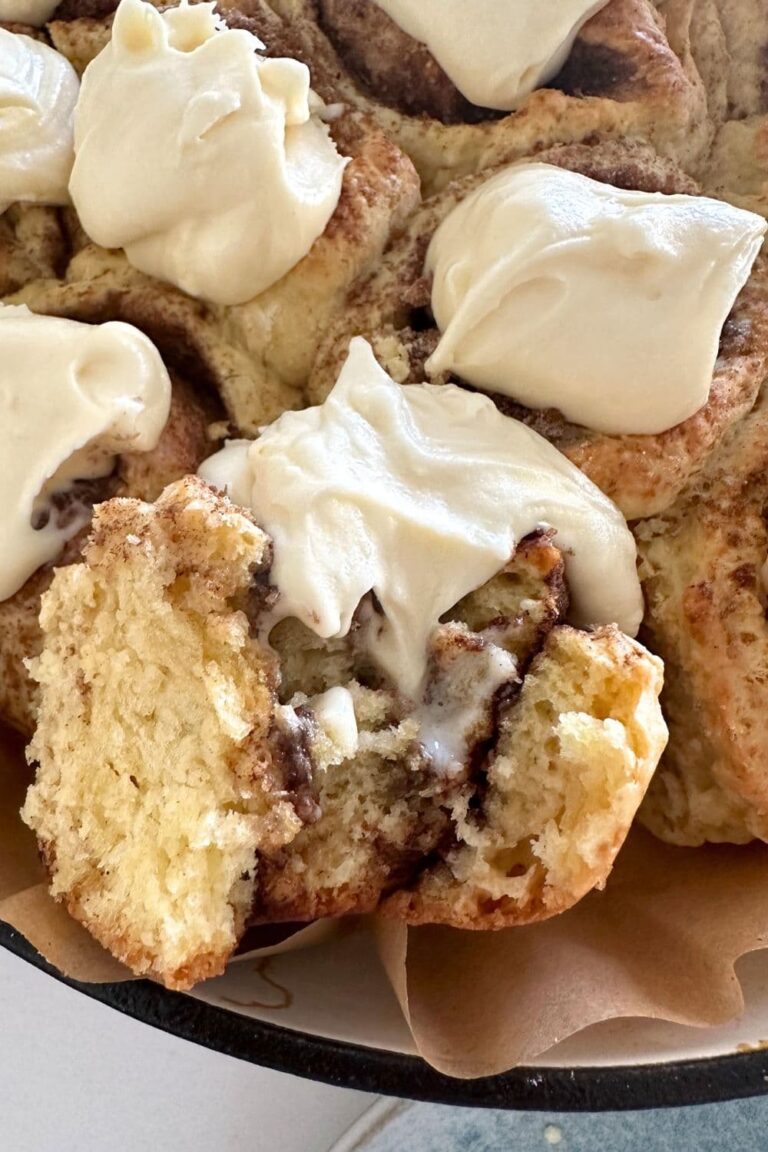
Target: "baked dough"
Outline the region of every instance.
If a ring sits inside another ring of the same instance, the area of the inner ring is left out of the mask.
[[[354,280],[371,273],[392,235],[399,230],[420,199],[418,178],[411,162],[367,115],[350,111],[336,116],[330,130],[341,153],[352,158],[345,170],[340,200],[331,220],[306,257],[275,285],[243,305],[228,307],[210,305],[133,269],[121,251],[105,252],[72,226],[74,254],[64,274],[65,284],[58,298],[68,313],[84,320],[108,319],[119,301],[121,317],[148,332],[176,330],[180,344],[206,365],[209,377],[220,393],[233,423],[241,432],[253,434],[287,409],[300,407],[319,338],[341,307]],[[109,40],[112,15],[89,15],[115,6],[78,3],[60,9],[68,19],[56,19],[47,27],[54,45],[80,72]],[[255,4],[252,17],[224,4],[220,6],[231,27],[246,27],[265,41],[274,55],[283,52],[283,24],[265,4]],[[49,290],[35,283],[18,298],[35,310],[51,311]]]
[[[73,229],[77,250],[67,266],[63,281],[34,281],[26,285],[10,302],[27,304],[33,311],[68,315],[88,322],[101,322],[117,315],[145,331],[182,366],[191,358],[205,369],[207,380],[220,394],[233,424],[239,431],[252,435],[287,409],[301,407],[319,339],[343,306],[353,281],[371,273],[386,245],[419,200],[418,180],[409,160],[369,122],[350,115],[334,123],[334,134],[341,149],[353,159],[345,170],[341,198],[331,221],[308,255],[277,284],[244,305],[226,308],[209,304],[134,269],[121,251],[108,251],[90,243]]]
[[[526,409],[504,397],[493,397],[501,410],[529,424],[559,448],[615,501],[628,519],[651,516],[668,507],[716,447],[724,432],[751,410],[768,367],[768,261],[760,256],[724,327],[709,399],[702,409],[678,426],[657,435],[607,435],[569,423],[558,412]],[[434,230],[456,205],[492,172],[458,181],[424,203],[386,254],[377,271],[352,294],[349,307],[322,343],[309,385],[313,402],[321,402],[332,388],[352,335],[365,335],[385,370],[401,384],[425,380],[425,362],[439,339],[430,310],[430,286],[423,274],[424,257]],[[662,192],[695,194],[698,186],[671,161],[661,158],[648,144],[608,142],[593,145],[558,146],[536,157],[620,187]],[[453,377],[443,374],[432,379],[434,383],[446,383]]]
[[[719,130],[703,176],[703,187],[707,193],[764,216],[768,217],[768,114],[728,121]]]
[[[708,841],[745,842],[756,837],[768,841],[768,729],[765,696],[768,679],[768,587],[765,580],[768,540],[765,515],[768,504],[768,400],[764,392],[754,412],[739,426],[684,496],[662,516],[636,526],[646,602],[645,640],[665,660],[666,676],[663,703],[671,740],[640,817],[655,834],[673,843],[695,845]]]
[[[67,251],[66,233],[60,209],[39,204],[15,203],[0,216],[0,296],[14,292],[29,280],[39,277],[59,275],[66,263]],[[0,29],[30,37],[45,42],[47,38],[44,30],[19,23],[0,20]]]
[[[272,6],[289,27],[293,45],[291,53],[309,63],[316,88],[328,102],[339,100],[369,112],[415,163],[428,196],[452,180],[560,143],[583,141],[598,132],[616,138],[642,138],[652,140],[661,151],[691,165],[707,148],[711,134],[706,115],[706,98],[698,73],[693,65],[688,70],[671,49],[664,31],[664,20],[648,0],[612,0],[583,27],[570,60],[559,79],[560,89],[553,87],[534,92],[517,113],[479,123],[443,123],[438,119],[402,112],[373,97],[337,51],[325,31],[319,0],[271,0]],[[385,100],[400,88],[411,88],[411,54],[402,52],[397,77],[383,88]],[[327,5],[324,25],[328,28],[329,8],[353,7],[357,0]],[[359,54],[353,54],[348,64],[359,63]],[[382,91],[382,77],[375,78]]]
[[[657,6],[666,23],[670,43],[681,56],[690,55],[705,86],[711,118],[717,127],[726,120],[736,120],[768,112],[768,89],[765,82],[766,74],[765,49],[768,39],[768,10],[762,0],[657,0]]]
[[[219,411],[217,405],[199,389],[177,375],[173,375],[171,408],[168,421],[156,447],[148,453],[125,454],[119,458],[114,474],[90,485],[83,498],[95,503],[115,495],[130,496],[145,500],[154,500],[170,482],[196,470],[200,462],[217,447],[208,434],[209,423]],[[34,730],[38,691],[23,662],[38,655],[42,645],[42,635],[38,621],[41,596],[50,586],[56,569],[79,561],[87,533],[86,528],[66,544],[62,553],[53,564],[42,567],[11,597],[0,601],[0,720],[29,737]]]
[[[40,721],[28,755],[38,762],[37,779],[27,798],[22,817],[35,829],[54,893],[100,942],[138,974],[154,976],[170,987],[185,988],[222,970],[243,929],[251,903],[257,847],[275,847],[294,836],[300,824],[267,743],[274,701],[274,659],[249,640],[247,619],[234,606],[269,557],[269,542],[251,521],[222,504],[202,482],[190,479],[168,489],[155,507],[135,500],[112,500],[97,509],[84,563],[60,569],[43,598],[41,620],[46,646],[32,668],[41,688]]]
[[[411,709],[364,665],[354,648],[354,635],[339,641],[322,641],[296,620],[285,620],[269,637],[280,658],[282,699],[300,702],[340,684],[352,691],[361,739],[357,756],[331,764],[319,743],[314,781],[320,818],[305,827],[288,848],[264,862],[251,920],[256,922],[295,921],[373,911],[387,891],[409,880],[422,860],[453,839],[450,804],[472,786],[466,777],[442,778],[419,751],[420,727]],[[430,669],[441,706],[462,711],[482,669],[483,655],[478,638],[490,628],[514,656],[521,676],[565,612],[568,600],[562,556],[543,533],[523,540],[506,570],[458,604],[434,640]],[[477,759],[496,726],[498,717],[481,710],[473,742]]]
[[[702,157],[695,171],[705,193],[768,216],[768,62],[766,56],[768,41],[768,8],[762,0],[659,0],[658,7],[666,20],[670,42],[680,56],[689,61],[688,70],[697,70],[706,93],[709,119],[715,134],[712,147]]]
[[[0,297],[14,292],[31,280],[41,277],[54,277],[62,273],[67,257],[67,243],[60,212],[56,208],[39,205],[15,203],[0,218]]]
[[[552,915],[604,882],[665,742],[666,731],[659,707],[661,662],[612,627],[582,633],[561,623],[567,600],[562,559],[546,532],[529,538],[503,572],[458,605],[432,637],[429,699],[450,708],[476,694],[488,644],[499,644],[517,657],[517,675],[481,704],[467,725],[464,770],[448,774],[437,770],[422,744],[422,713],[380,681],[355,650],[355,635],[325,644],[291,621],[268,649],[256,636],[270,604],[270,542],[246,513],[193,477],[169,486],[155,505],[117,498],[99,506],[82,562],[59,570],[43,600],[44,649],[32,668],[41,690],[39,723],[29,754],[39,767],[23,813],[38,836],[55,894],[100,941],[135,971],[181,988],[221,970],[246,923],[367,911],[379,905],[405,919],[494,928]],[[314,694],[340,685],[352,695],[360,736],[353,756],[319,719]]]
[[[603,888],[666,742],[666,729],[657,704],[662,664],[612,626],[589,634],[560,626],[552,631],[528,670],[518,697],[501,719],[498,743],[487,764],[484,792],[479,805],[472,804],[477,793],[457,797],[450,806],[455,839],[440,861],[422,871],[410,888],[396,892],[383,903],[382,912],[412,924],[440,923],[466,929],[496,929],[534,922],[562,912],[594,888]]]

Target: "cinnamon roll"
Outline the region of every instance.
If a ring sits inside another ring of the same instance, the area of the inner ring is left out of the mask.
[[[61,298],[70,313],[90,321],[109,314],[118,299],[125,318],[143,328],[176,326],[181,338],[207,365],[235,426],[250,433],[288,408],[300,406],[319,337],[340,309],[353,280],[372,271],[384,247],[419,201],[419,181],[412,164],[369,116],[349,110],[323,113],[286,41],[277,34],[283,24],[265,4],[248,16],[225,6],[220,20],[207,5],[152,13],[155,52],[124,65],[109,54],[114,20],[124,19],[123,35],[130,41],[130,22],[143,21],[142,6],[126,1],[115,18],[109,6],[63,5],[47,28],[54,45],[80,72],[98,56],[98,70],[90,70],[78,107],[79,133],[71,188],[81,221],[71,222],[71,258],[64,272]],[[265,75],[272,117],[262,124],[255,109],[243,111],[234,142],[220,113],[222,101],[201,107],[199,115],[208,116],[201,139],[217,150],[190,157],[188,174],[172,167],[148,187],[133,162],[151,143],[160,166],[168,133],[185,132],[185,107],[166,69],[165,53],[182,67],[214,70],[200,90],[215,88],[217,37],[235,32],[244,91],[248,74]],[[151,116],[136,115],[135,100],[119,97],[116,84],[141,97],[147,72],[163,100],[164,132],[156,131]],[[257,204],[252,190],[260,180],[244,184],[242,157],[275,148],[261,163],[274,185],[268,202]],[[312,164],[322,155],[330,194],[318,208]],[[113,122],[130,106],[133,146],[111,151],[122,136]],[[36,308],[50,296],[51,286],[34,283],[18,299]],[[191,35],[195,49],[173,55],[168,36]],[[126,169],[112,181],[92,177],[124,163]],[[299,133],[287,154],[281,123],[289,121],[288,132]],[[283,185],[276,175],[282,147]],[[102,107],[110,91],[115,99],[106,112]],[[299,166],[298,146],[309,150]],[[254,51],[265,42],[263,60]]]
[[[604,265],[607,299],[629,309],[626,329],[614,316],[604,324],[586,296],[581,327],[575,327],[569,310],[560,318],[558,293],[571,291],[576,308],[585,292],[578,269],[558,272],[556,252],[539,272],[509,272],[510,285],[524,284],[524,311],[505,322],[494,320],[493,301],[505,299],[504,244],[498,231],[502,226],[491,201],[485,210],[492,247],[499,250],[499,286],[487,307],[481,301],[489,273],[469,268],[480,239],[466,227],[454,231],[455,247],[467,255],[464,268],[454,252],[443,292],[472,290],[472,326],[466,339],[468,364],[493,331],[494,370],[471,377],[499,406],[548,438],[617,503],[628,519],[650,516],[668,507],[716,448],[724,432],[752,409],[768,363],[768,264],[757,254],[748,278],[719,332],[719,349],[712,367],[711,384],[687,416],[671,414],[658,431],[622,432],[603,422],[606,397],[615,393],[619,406],[637,403],[650,412],[653,381],[674,397],[681,389],[674,360],[659,363],[642,386],[625,382],[648,359],[656,336],[656,320],[646,331],[628,301],[639,283],[640,259],[622,272],[634,241],[618,246]],[[353,335],[365,334],[383,366],[403,384],[428,376],[436,385],[452,380],[467,384],[461,368],[447,371],[435,354],[442,338],[434,315],[435,283],[426,259],[432,238],[469,199],[507,171],[512,176],[519,170],[513,166],[456,182],[421,206],[370,278],[357,284],[346,310],[322,343],[310,382],[310,393],[316,400],[326,396]],[[699,187],[672,162],[659,157],[648,145],[607,142],[601,144],[560,146],[530,158],[533,165],[551,165],[621,189],[695,198]],[[542,369],[538,361],[529,366],[532,354],[545,356],[565,331],[560,380],[569,388],[580,379],[578,400],[595,399],[584,422],[563,415],[556,404],[534,406],[515,397],[515,391]],[[621,332],[635,343],[630,358],[601,391],[596,375],[584,380],[577,349],[584,340],[593,359],[589,373],[603,372],[622,341]],[[703,282],[696,273],[681,286],[677,300],[692,299],[690,284]],[[654,300],[672,284],[663,278],[642,299]],[[753,256],[760,244],[761,225],[753,215]],[[670,333],[669,356],[679,357],[680,336]],[[572,190],[554,191],[552,203],[567,203]],[[494,381],[508,375],[508,392],[500,396]],[[529,210],[526,228],[538,227],[539,215]],[[513,251],[526,252],[526,235],[522,231]],[[526,349],[526,363],[514,359],[519,347]],[[652,238],[645,257],[653,267]],[[663,308],[667,322],[674,306],[671,302]],[[546,283],[553,285],[551,298],[546,295]],[[530,294],[538,286],[542,300]],[[472,224],[482,226],[479,214]]]
[[[764,393],[754,411],[726,438],[720,450],[677,502],[662,515],[636,525],[640,566],[647,606],[644,627],[645,639],[665,661],[664,712],[670,728],[670,742],[640,818],[658,836],[673,843],[695,845],[708,841],[742,843],[755,838],[768,839],[768,793],[765,770],[767,739],[764,700],[768,663],[766,567],[768,536],[765,519],[768,454],[768,409]]]
[[[473,928],[497,928],[553,916],[605,881],[667,736],[658,704],[661,664],[620,629],[634,630],[642,612],[631,535],[612,504],[543,439],[467,392],[401,388],[383,374],[361,340],[355,345],[333,398],[320,409],[286,413],[255,441],[232,441],[193,477],[169,486],[154,505],[118,498],[99,505],[81,562],[59,570],[42,602],[43,650],[31,669],[40,691],[39,724],[29,753],[38,770],[23,813],[38,837],[55,896],[111,951],[135,971],[181,989],[222,970],[246,925],[383,909],[388,915]],[[544,506],[553,530],[536,528]]]
[[[497,61],[474,60],[460,36],[451,57],[480,82],[506,75],[526,45],[532,56],[519,63],[523,91],[538,72],[543,86],[525,95],[501,96],[500,107],[482,107],[461,93],[425,43],[402,29],[384,3],[367,3],[362,0],[272,0],[272,7],[282,17],[296,46],[293,51],[310,65],[318,91],[327,101],[339,100],[369,112],[415,162],[427,194],[435,193],[451,180],[562,143],[580,142],[600,133],[616,138],[641,138],[653,141],[660,151],[690,164],[707,149],[710,137],[703,84],[692,61],[689,68],[669,46],[662,17],[648,0],[611,0],[606,4],[569,5],[570,23],[556,4],[549,15],[530,13],[527,20],[543,22],[536,36],[520,16],[521,27],[509,32],[510,43],[495,35]],[[550,39],[554,26],[562,31],[559,60],[566,59],[554,76],[540,65],[541,39]],[[417,8],[408,17],[433,29],[442,22]],[[478,11],[472,41],[494,16]],[[485,36],[493,49],[494,31],[490,25]],[[450,48],[452,26],[447,23],[445,40]],[[577,17],[595,13],[580,28]],[[566,34],[578,28],[575,39]],[[460,18],[472,21],[472,12]]]
[[[4,555],[0,570],[0,720],[29,736],[34,731],[38,694],[25,662],[37,656],[43,641],[38,619],[41,597],[51,585],[56,569],[79,562],[94,506],[117,495],[154,500],[169,482],[195,470],[215,446],[208,428],[223,413],[216,398],[199,379],[195,383],[174,371],[169,387],[162,383],[165,371],[156,352],[139,332],[122,325],[94,328],[27,314],[25,328],[9,337],[7,314],[25,311],[1,307],[0,328],[6,374],[20,342],[46,346],[52,360],[52,340],[65,349],[69,340],[74,348],[56,368],[43,357],[32,366],[26,359],[18,370],[26,391],[38,396],[32,376],[60,391],[68,375],[82,380],[86,396],[97,398],[119,388],[121,354],[135,376],[132,387],[137,390],[141,360],[159,380],[158,390],[168,387],[169,397],[152,403],[166,408],[150,437],[141,438],[125,429],[114,434],[92,423],[93,412],[73,402],[58,415],[14,406],[14,384],[6,379],[3,403],[12,405],[3,418],[5,427],[14,431],[4,450],[2,538]],[[37,432],[49,423],[57,438],[55,445]],[[99,458],[99,437],[111,437],[109,451]],[[47,476],[39,494],[34,476],[42,467]],[[127,343],[122,353],[117,343],[120,338]],[[89,341],[94,351],[82,351]],[[66,326],[49,330],[49,324]]]

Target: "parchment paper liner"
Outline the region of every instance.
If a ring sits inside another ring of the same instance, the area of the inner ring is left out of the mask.
[[[565,915],[538,925],[493,933],[470,933],[441,928],[408,929],[380,919],[375,925],[382,959],[422,1057],[442,1072],[464,1078],[496,1074],[517,1064],[531,1062],[557,1042],[594,1023],[617,1017],[647,1017],[696,1026],[723,1024],[743,1012],[743,998],[733,965],[745,953],[768,947],[768,847],[685,849],[664,847],[642,831],[635,831],[621,853],[605,892],[594,893]],[[112,959],[48,896],[33,837],[17,817],[29,776],[18,740],[0,732],[0,919],[16,927],[50,962],[70,977],[85,981],[110,981],[131,978],[127,970]],[[267,955],[323,941],[334,925],[316,925],[246,955]]]

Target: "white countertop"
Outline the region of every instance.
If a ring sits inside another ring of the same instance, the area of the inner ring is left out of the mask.
[[[68,988],[0,948],[0,1098],[2,1102],[0,1149],[4,1152],[282,1152],[325,1152],[375,1098],[359,1093],[332,1088],[262,1069],[180,1040],[135,1021]]]
[[[376,1098],[280,1075],[206,1050],[147,1027],[69,989],[0,949],[0,1152],[312,1152],[326,1152]],[[765,1152],[768,1098],[707,1107],[595,1115],[499,1112],[421,1105],[381,1103],[342,1146],[377,1152],[528,1152],[550,1152],[553,1145],[569,1152],[637,1152],[638,1148],[654,1152]],[[381,1128],[385,1112],[393,1123]],[[371,1138],[358,1143],[365,1130]]]

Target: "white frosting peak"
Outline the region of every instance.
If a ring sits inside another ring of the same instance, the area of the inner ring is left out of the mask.
[[[0,29],[0,212],[16,201],[63,205],[69,201],[67,187],[73,160],[73,116],[79,90],[78,77],[69,62],[54,49],[27,36]]]
[[[71,320],[34,315],[25,307],[0,306],[0,568],[0,601],[14,594],[40,565],[54,560],[64,544],[85,522],[75,515],[59,525],[54,514],[43,527],[32,527],[36,511],[46,512],[45,497],[68,489],[74,480],[86,480],[108,474],[118,453],[148,451],[156,445],[167,419],[170,405],[170,381],[158,351],[140,331],[119,321],[93,326]]]
[[[563,67],[580,27],[609,0],[374,0],[411,37],[423,43],[460,92],[471,102],[482,107],[507,111],[517,109],[529,94],[555,76]]]
[[[608,433],[660,433],[693,415],[708,400],[722,327],[759,251],[768,226],[762,217],[706,197],[625,191],[549,164],[512,165],[478,187],[451,212],[434,234],[426,258],[426,272],[433,277],[432,309],[442,337],[426,368],[432,374],[449,370],[479,388],[508,395],[530,408],[556,408],[572,422]]]
[[[544,439],[520,423],[502,415],[488,398],[451,386],[397,386],[378,365],[366,340],[355,338],[334,389],[322,406],[284,414],[254,442],[234,442],[203,464],[199,474],[249,508],[275,543],[271,578],[279,592],[277,615],[297,617],[322,638],[346,635],[361,599],[373,590],[382,610],[366,613],[365,640],[374,658],[407,695],[417,698],[425,670],[429,638],[441,615],[503,568],[522,538],[544,524],[557,529],[556,544],[564,551],[576,622],[590,624],[617,622],[626,632],[635,633],[642,615],[642,599],[636,573],[634,541],[620,512],[588,479]]]
[[[213,3],[187,4],[162,13],[140,0],[120,0],[110,42],[85,72],[75,125],[76,159],[69,190],[85,229],[94,241],[106,247],[124,247],[129,260],[140,270],[173,283],[189,293],[225,305],[243,303],[275,283],[306,255],[336,209],[345,165],[324,125],[313,112],[307,67],[295,60],[257,56],[263,44],[245,29],[230,29],[215,15]]]

